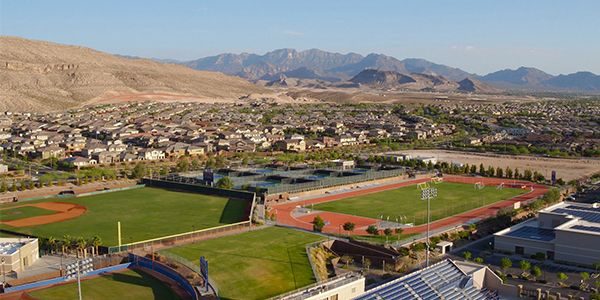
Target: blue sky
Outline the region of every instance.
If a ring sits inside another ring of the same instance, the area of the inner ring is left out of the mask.
[[[585,70],[600,74],[600,1],[567,0],[563,1],[541,0],[471,0],[355,1],[313,0],[291,1],[282,0],[228,1],[175,0],[171,1],[104,0],[90,1],[62,1],[0,0],[0,34],[85,46],[112,53],[162,58],[192,59],[224,52],[248,52],[261,53],[280,48],[295,48],[300,50],[314,48],[335,52],[380,53],[394,56],[400,59],[412,57],[422,58],[481,74],[505,68],[515,68],[522,65],[536,67],[554,74]]]

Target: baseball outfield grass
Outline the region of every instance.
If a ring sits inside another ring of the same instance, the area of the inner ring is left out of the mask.
[[[313,205],[314,210],[328,211],[386,220],[395,222],[412,223],[416,225],[426,223],[427,211],[427,201],[421,200],[421,191],[414,185],[386,191],[329,202]],[[482,189],[476,189],[473,184],[451,183],[444,182],[431,185],[438,189],[438,196],[431,201],[431,220],[437,220],[473,209],[517,196],[526,192],[526,190],[511,188],[505,188],[499,189],[495,186],[486,186]]]
[[[39,216],[48,215],[56,213],[56,211],[48,210],[41,208],[29,206],[21,206],[23,207],[9,208],[0,210],[0,221],[9,221],[26,218]]]
[[[124,272],[114,273],[91,279],[82,281],[82,298],[94,300],[115,299],[180,299],[171,289],[160,281],[149,275],[139,270],[129,270]],[[70,284],[60,285],[28,293],[36,299],[43,300],[47,300],[78,299],[78,289],[76,283],[68,283]]]
[[[221,197],[210,196],[194,193],[178,192],[154,188],[138,188],[124,191],[113,192],[77,198],[70,198],[50,199],[39,201],[32,201],[26,203],[53,202],[66,202],[79,204],[87,208],[86,213],[74,219],[43,225],[24,227],[12,227],[5,224],[0,224],[0,228],[36,236],[61,238],[65,235],[76,237],[90,238],[96,235],[100,237],[103,245],[112,246],[117,245],[117,222],[121,221],[122,237],[122,243],[135,242],[170,235],[223,225],[248,220],[244,213],[248,202],[240,200],[231,200]],[[0,209],[16,205],[11,204],[0,207]]]
[[[322,236],[296,230],[277,227],[268,228],[201,242],[167,250],[197,264],[201,255],[205,256],[209,262],[209,275],[216,283],[221,299],[264,299],[311,284],[315,281],[305,248],[307,244],[323,240]]]

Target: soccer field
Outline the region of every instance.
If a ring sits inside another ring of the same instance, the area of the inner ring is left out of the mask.
[[[117,221],[121,222],[123,243],[128,243],[228,224],[247,220],[246,209],[248,202],[241,200],[230,200],[222,197],[210,196],[194,193],[178,192],[154,188],[139,188],[129,190],[76,198],[65,198],[26,202],[16,205],[30,204],[44,202],[63,202],[74,203],[84,206],[87,210],[84,214],[73,219],[64,221],[41,225],[24,227],[12,227],[6,224],[0,224],[0,228],[36,236],[61,238],[65,235],[76,237],[90,238],[97,235],[101,238],[103,245],[112,246],[117,245]],[[14,205],[0,207],[3,209]]]
[[[167,250],[197,264],[200,256],[205,256],[209,262],[209,276],[216,281],[219,292],[219,296],[223,299],[264,299],[311,284],[315,281],[305,250],[305,245],[324,239],[320,236],[295,230],[277,227],[269,227],[269,228],[201,242]]]
[[[114,299],[180,299],[170,288],[160,281],[149,275],[139,270],[130,270],[123,272],[113,273],[100,277],[82,281],[82,298],[95,300]],[[29,294],[36,299],[47,300],[78,299],[78,293],[77,283],[68,283],[70,284],[61,285],[34,291]]]
[[[420,190],[414,185],[391,190],[313,205],[314,210],[328,211],[379,219],[383,219],[391,221],[400,221],[404,223],[413,223],[417,225],[426,223],[427,211],[427,201],[420,200]],[[496,186],[487,186],[480,190],[475,188],[473,184],[451,183],[443,182],[432,186],[438,189],[438,197],[431,200],[431,220],[437,220],[473,209],[517,196],[526,192],[526,190],[510,188],[497,189]]]

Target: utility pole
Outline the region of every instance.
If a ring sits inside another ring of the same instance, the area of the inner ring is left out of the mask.
[[[421,192],[421,200],[426,200],[427,202],[427,224],[426,245],[426,267],[429,267],[430,245],[430,200],[437,197],[437,188],[427,187],[428,188],[424,188]]]

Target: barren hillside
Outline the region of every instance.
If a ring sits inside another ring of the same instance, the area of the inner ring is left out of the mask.
[[[83,47],[69,46],[46,42],[29,40],[21,38],[0,36],[0,111],[8,110],[29,111],[43,111],[61,109],[81,105],[86,103],[137,100],[141,99],[219,101],[235,100],[244,95],[265,92],[263,88],[254,85],[243,79],[213,72],[198,71],[182,66],[170,64],[164,64],[142,59],[127,59]]]

